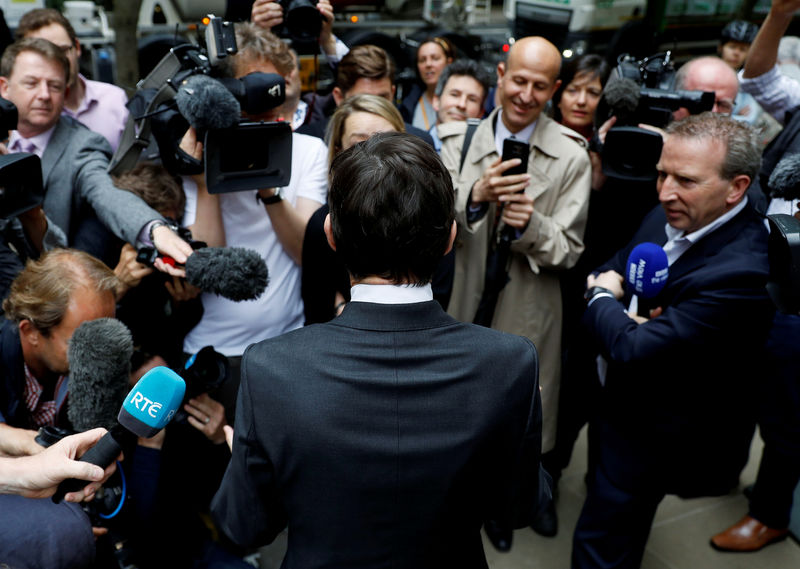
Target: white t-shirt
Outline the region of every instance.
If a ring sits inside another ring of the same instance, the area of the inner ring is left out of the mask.
[[[269,284],[260,298],[251,301],[235,302],[210,293],[202,293],[204,313],[200,322],[189,332],[184,341],[184,352],[195,353],[205,346],[211,345],[219,352],[227,356],[241,356],[248,345],[302,327],[304,319],[300,287],[301,269],[284,250],[273,229],[264,205],[256,201],[256,190],[220,194],[220,203],[227,246],[244,247],[258,251],[266,261],[269,274]],[[293,133],[292,165],[290,184],[282,190],[283,198],[295,206],[299,196],[324,204],[327,198],[327,147],[319,138]],[[196,210],[196,187],[185,183],[186,199],[184,225],[194,224]]]

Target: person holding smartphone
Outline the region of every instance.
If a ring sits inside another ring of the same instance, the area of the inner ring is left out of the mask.
[[[504,233],[510,237],[508,262],[500,267],[501,275],[490,275],[496,282],[493,314],[486,320],[492,328],[524,336],[533,341],[541,357],[540,380],[544,419],[542,449],[545,453],[554,445],[561,357],[561,297],[558,273],[574,265],[582,251],[591,179],[591,165],[584,143],[569,129],[561,126],[542,112],[560,84],[558,78],[562,56],[553,44],[541,37],[528,37],[517,41],[509,52],[508,59],[497,67],[500,105],[475,129],[461,168],[461,153],[465,143],[466,123],[447,123],[439,126],[439,135],[442,141],[442,159],[453,177],[457,194],[456,213],[458,228],[455,276],[448,312],[460,320],[473,322],[487,287],[487,257]],[[494,528],[502,531],[489,534],[496,547],[507,550],[512,542],[510,528]],[[523,157],[503,158],[503,149],[506,138],[522,143]],[[523,173],[508,175],[510,169],[522,165]]]

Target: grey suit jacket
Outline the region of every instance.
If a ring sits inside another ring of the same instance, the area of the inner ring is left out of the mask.
[[[106,139],[72,118],[62,115],[42,156],[43,179],[45,194],[43,208],[48,217],[65,232],[70,240],[75,228],[73,224],[80,210],[88,204],[93,207],[99,219],[118,237],[133,244],[142,228],[150,221],[163,217],[132,192],[116,188],[107,172],[107,168],[111,155],[111,149]]]

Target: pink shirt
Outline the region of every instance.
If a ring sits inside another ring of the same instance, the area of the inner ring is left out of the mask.
[[[64,107],[63,114],[67,115],[80,121],[90,129],[104,136],[109,142],[114,153],[119,144],[129,114],[126,105],[128,99],[124,90],[112,84],[87,79],[79,74],[79,80],[85,85],[85,95],[76,112]]]

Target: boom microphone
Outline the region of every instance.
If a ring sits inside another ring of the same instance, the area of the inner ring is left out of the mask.
[[[99,427],[111,429],[116,422],[116,413],[124,399],[130,376],[130,362],[134,347],[131,333],[121,321],[113,318],[102,318],[82,323],[74,332],[69,342],[67,353],[69,365],[69,399],[67,416],[75,430],[80,432]]]
[[[90,449],[79,460],[106,468],[119,456],[124,442],[134,436],[148,438],[158,433],[172,419],[181,403],[185,392],[185,381],[173,371],[163,366],[157,366],[147,372],[127,395],[117,417],[119,423],[115,425]],[[66,493],[79,490],[86,486],[86,481],[74,479],[62,481],[52,500],[57,503],[61,501]]]
[[[191,76],[181,84],[174,98],[179,111],[192,127],[199,131],[228,128],[238,124],[241,114],[241,108],[239,103],[232,93],[219,81],[205,75],[199,74]]]
[[[769,178],[768,185],[771,197],[786,199],[790,201],[794,199],[800,199],[800,154],[796,153],[790,153],[783,156],[773,170]]]
[[[236,247],[217,248],[213,247],[206,247],[195,250],[187,259],[185,266],[186,281],[206,292],[211,292],[237,302],[258,298],[264,291],[268,283],[268,271],[264,259],[254,250]]]
[[[639,303],[638,315],[649,318],[649,308],[644,300],[652,299],[659,294],[666,284],[668,277],[668,259],[664,249],[655,243],[643,242],[636,246],[631,252],[627,261],[625,279],[632,291],[637,295]]]
[[[617,126],[627,125],[635,115],[639,103],[640,91],[640,87],[634,80],[623,77],[614,77],[608,81],[604,88],[602,97],[609,109],[608,116],[617,116]]]

